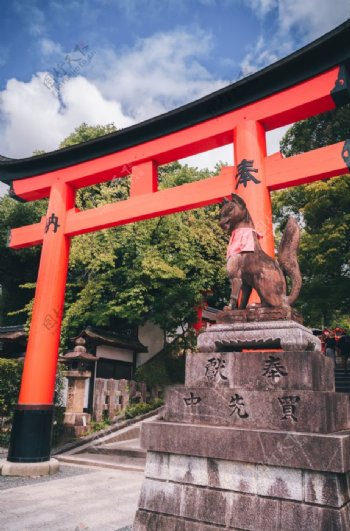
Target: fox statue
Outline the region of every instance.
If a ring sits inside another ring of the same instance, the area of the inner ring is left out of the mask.
[[[252,289],[256,290],[261,300],[261,306],[274,307],[290,307],[297,298],[301,288],[302,280],[297,258],[300,236],[300,229],[295,219],[291,216],[288,221],[279,248],[277,261],[264,252],[260,245],[259,240],[262,236],[255,230],[254,224],[243,199],[236,194],[232,194],[232,201],[225,199],[220,212],[220,228],[232,234],[227,250],[227,270],[231,285],[231,294],[229,304],[230,310],[238,307],[242,309],[246,308]],[[285,275],[291,279],[291,289],[288,295]]]

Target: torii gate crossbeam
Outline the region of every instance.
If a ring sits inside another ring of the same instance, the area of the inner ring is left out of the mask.
[[[13,195],[26,201],[49,197],[47,216],[39,223],[11,230],[9,246],[14,249],[42,243],[42,250],[31,325],[18,405],[15,413],[8,460],[14,462],[37,462],[49,460],[54,388],[71,237],[85,233],[215,203],[234,192],[240,194],[246,202],[258,231],[264,234],[262,245],[270,255],[274,254],[270,191],[347,173],[350,165],[350,144],[348,140],[286,159],[279,154],[266,156],[266,131],[333,109],[349,101],[350,27],[349,21],[309,46],[259,73],[194,103],[134,127],[64,150],[18,161],[7,159],[0,160],[1,181],[12,182]],[[159,165],[233,142],[236,166],[223,168],[220,175],[174,188],[158,191],[157,170]],[[75,207],[75,189],[122,177],[131,173],[131,192],[128,200],[80,212]]]

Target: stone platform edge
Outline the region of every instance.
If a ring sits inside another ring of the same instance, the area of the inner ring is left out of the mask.
[[[245,429],[228,427],[155,421],[142,425],[141,436],[141,446],[148,451],[203,457],[292,468],[298,468],[323,472],[332,472],[345,473],[350,471],[350,430],[343,431],[330,434],[319,434],[264,430]]]

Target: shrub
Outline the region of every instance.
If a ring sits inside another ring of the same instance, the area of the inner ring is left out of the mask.
[[[124,413],[126,418],[129,419],[142,415],[160,407],[163,405],[163,400],[159,398],[157,398],[149,403],[141,402],[139,404],[127,406]]]
[[[3,359],[0,358],[0,418],[5,419],[11,417],[17,403],[20,383],[23,367],[23,361]]]
[[[23,368],[23,360],[4,359],[0,358],[0,446],[8,446],[9,442],[12,422],[12,418],[18,399],[20,384]],[[64,368],[59,365],[57,373],[56,382],[55,403],[53,433],[53,446],[59,443],[63,433],[64,406],[61,402],[61,391],[63,384],[63,374]]]
[[[184,350],[180,348],[176,341],[175,344],[169,344],[165,346],[163,350],[159,352],[156,356],[137,368],[134,380],[146,382],[147,386],[162,386],[162,387],[176,383],[184,383],[185,371],[185,359]]]
[[[149,361],[137,368],[135,376],[135,380],[141,382],[145,382],[149,387],[156,386],[165,386],[171,383],[165,364],[164,357],[159,353],[153,358]]]
[[[103,430],[107,428],[111,425],[111,421],[108,419],[103,419],[105,420],[97,421],[91,421],[89,429],[89,433],[92,433]]]
[[[18,398],[20,382],[23,368],[23,361],[3,359],[0,358],[0,446],[6,447],[9,445],[11,428],[12,421],[12,417]]]

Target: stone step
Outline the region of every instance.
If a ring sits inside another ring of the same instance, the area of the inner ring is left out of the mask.
[[[116,455],[129,457],[144,458],[146,457],[146,453],[141,447],[139,438],[133,439],[96,446],[89,449],[89,453],[108,455]]]
[[[340,393],[345,393],[350,394],[350,386],[348,385],[344,386],[338,386],[337,388],[337,392]]]
[[[116,434],[108,439],[108,443],[118,442],[131,440],[132,439],[138,439],[140,436],[140,422],[136,425],[130,426],[130,427],[126,429],[116,433]]]
[[[98,454],[91,452],[84,452],[82,453],[69,456],[65,455],[57,455],[56,457],[59,461],[72,464],[101,467],[124,470],[137,471],[143,471],[145,466],[146,461],[144,457],[130,457],[123,455],[110,455]]]
[[[335,388],[337,392],[346,393],[350,393],[350,371],[346,371],[345,369],[339,367],[335,369]]]

